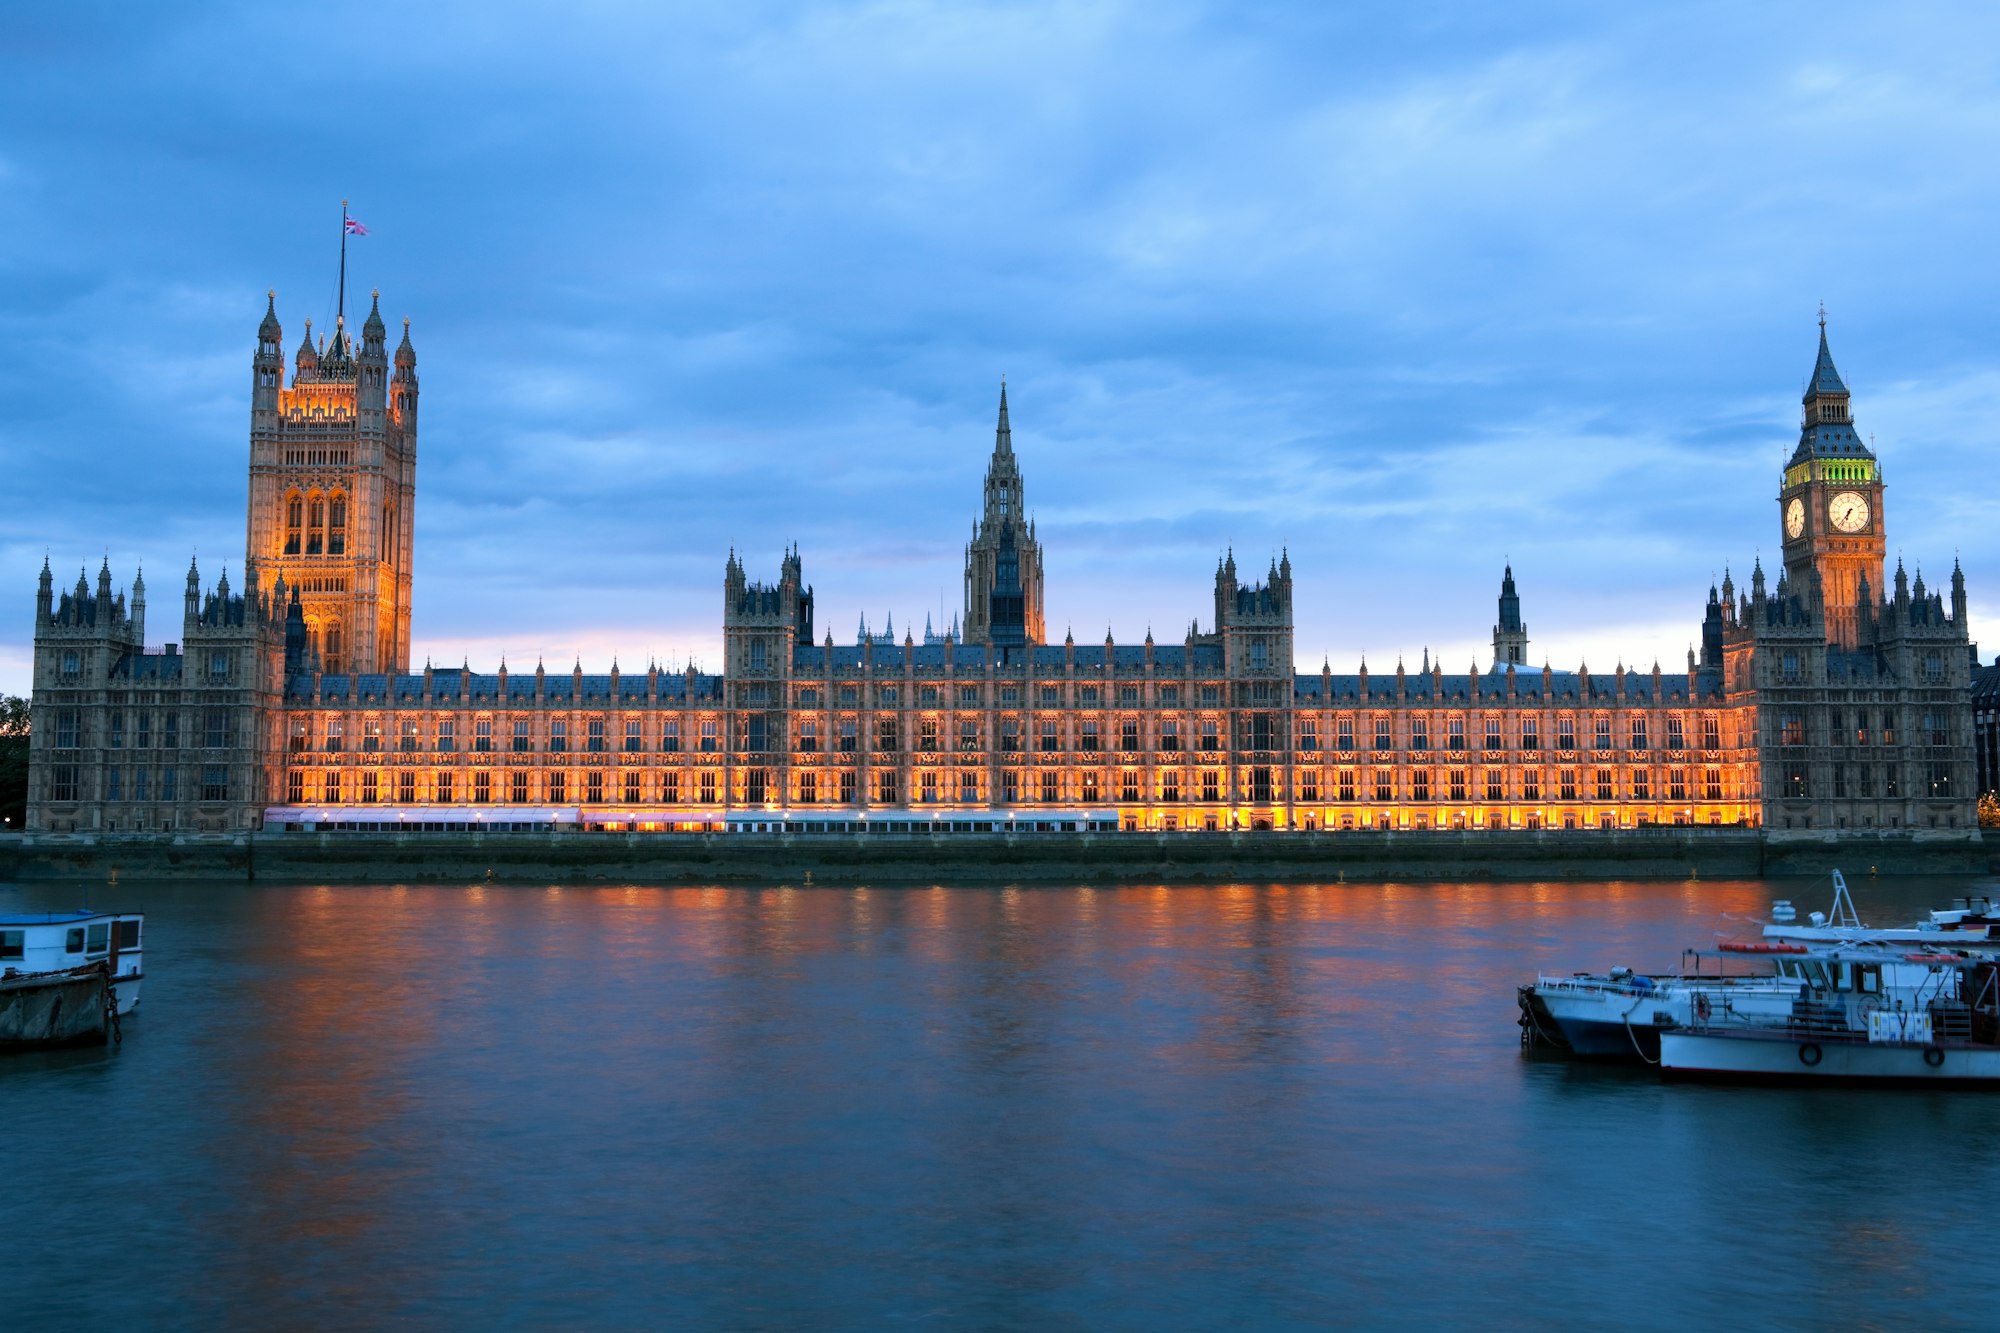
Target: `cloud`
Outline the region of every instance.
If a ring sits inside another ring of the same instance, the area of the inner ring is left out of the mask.
[[[668,648],[717,656],[720,565],[733,545],[764,575],[799,541],[826,627],[953,607],[1002,373],[1047,557],[1050,624],[1174,636],[1204,610],[1221,549],[1254,567],[1283,547],[1298,567],[1300,660],[1439,649],[1453,666],[1487,641],[1501,560],[1514,561],[1539,657],[1680,661],[1712,576],[1777,548],[1775,492],[1823,299],[1862,427],[1879,435],[1894,544],[1936,568],[1963,559],[1982,637],[2000,640],[2000,548],[1973,484],[2000,383],[1989,343],[2000,17],[1816,5],[1493,13],[1415,7],[888,4],[580,7],[547,15],[470,4],[370,9],[330,29],[270,8],[10,11],[0,33],[0,439],[16,504],[0,507],[0,585],[17,588],[21,615],[0,625],[0,690],[26,687],[27,596],[42,557],[178,570],[191,548],[240,559],[250,340],[273,285],[289,345],[332,320],[338,200],[348,196],[373,233],[350,249],[349,304],[379,286],[387,316],[411,315],[424,386],[417,522],[417,653],[582,652],[594,667]]]

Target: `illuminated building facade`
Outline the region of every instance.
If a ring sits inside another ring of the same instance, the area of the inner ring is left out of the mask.
[[[281,331],[272,292],[260,330],[254,362],[246,555],[247,580],[280,577],[299,594],[308,643],[328,673],[409,671],[418,384],[407,321],[392,363],[375,293],[357,348],[340,317],[331,337],[315,348],[309,320],[295,356],[292,383],[285,386]]]
[[[696,830],[749,810],[802,829],[975,812],[991,827],[1056,811],[1091,810],[1129,830],[1612,829],[1694,824],[1830,830],[1966,829],[1974,825],[1970,665],[1963,575],[1954,570],[1949,601],[1902,575],[1883,588],[1882,478],[1847,415],[1847,396],[1822,337],[1800,444],[1780,483],[1786,567],[1772,589],[1759,566],[1741,595],[1730,578],[1709,593],[1699,653],[1673,672],[1533,668],[1512,568],[1503,575],[1490,664],[1342,674],[1294,668],[1294,574],[1287,555],[1246,581],[1231,554],[1215,568],[1212,616],[1174,642],[1045,642],[1042,560],[1003,399],[979,517],[967,549],[962,620],[920,642],[861,632],[850,645],[814,630],[814,596],[796,549],[785,551],[774,582],[753,581],[733,551],[725,564],[722,673],[407,670],[416,377],[407,331],[390,372],[375,312],[350,361],[341,329],[324,351],[306,342],[286,391],[275,314],[267,314],[255,356],[247,589],[203,591],[190,568],[181,645],[145,650],[143,584],[114,596],[108,568],[56,600],[46,569],[38,601],[29,827],[49,831],[245,830],[271,823],[558,822],[640,831]]]

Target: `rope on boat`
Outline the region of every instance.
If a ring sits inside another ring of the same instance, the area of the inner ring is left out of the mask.
[[[1647,1056],[1637,1040],[1630,1021],[1630,1015],[1646,997],[1642,995],[1634,999],[1633,1003],[1621,1016],[1626,1032],[1635,1052],[1646,1063],[1654,1065],[1659,1064],[1659,1059]]]
[[[1624,1026],[1633,1048],[1643,1061],[1649,1064],[1656,1065],[1660,1063],[1658,1058],[1647,1056],[1638,1041],[1630,1023],[1629,1010],[1624,1017]]]

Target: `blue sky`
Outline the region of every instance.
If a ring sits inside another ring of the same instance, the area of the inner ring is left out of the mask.
[[[1823,299],[1835,353],[1886,470],[1891,550],[1936,579],[1964,559],[1977,637],[2000,649],[2000,525],[1994,524],[1992,426],[2000,403],[1993,223],[2000,203],[2000,11],[1978,6],[1531,6],[1086,4],[574,5],[540,15],[502,5],[343,6],[334,22],[282,6],[11,6],[0,12],[0,543],[0,690],[25,691],[34,581],[46,551],[63,581],[109,554],[119,584],[143,561],[153,588],[152,639],[178,639],[177,587],[195,548],[208,577],[241,563],[251,350],[266,287],[277,288],[288,348],[331,313],[340,198],[373,232],[350,251],[350,293],[380,286],[385,316],[412,316],[423,390],[416,539],[415,652],[456,664],[718,659],[721,567],[732,545],[763,578],[798,541],[826,630],[953,611],[1002,374],[1045,555],[1050,635],[1177,638],[1207,606],[1218,553],[1256,570],[1283,547],[1295,563],[1300,665],[1486,658],[1501,563],[1514,562],[1537,662],[1682,662],[1710,581],[1778,548],[1777,474],[1792,445]]]

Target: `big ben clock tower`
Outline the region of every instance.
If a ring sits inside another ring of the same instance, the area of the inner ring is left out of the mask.
[[[1784,472],[1779,496],[1784,564],[1794,589],[1805,590],[1816,572],[1820,581],[1829,640],[1850,648],[1856,646],[1863,582],[1870,600],[1882,597],[1885,539],[1882,478],[1874,455],[1857,433],[1850,412],[1849,392],[1836,369],[1828,346],[1822,309],[1818,358],[1803,398],[1802,437]]]

